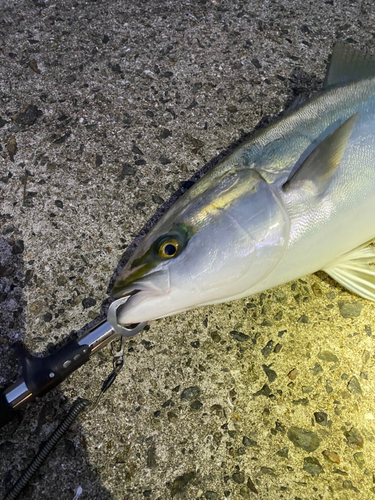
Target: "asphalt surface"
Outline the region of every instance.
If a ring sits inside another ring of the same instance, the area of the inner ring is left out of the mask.
[[[32,352],[43,352],[104,312],[110,284],[142,235],[183,190],[256,127],[266,126],[299,95],[307,96],[321,88],[329,55],[337,38],[373,52],[375,12],[371,1],[208,1],[187,2],[149,1],[0,1],[0,386],[16,374],[18,365],[9,352],[14,340],[23,340]],[[25,499],[87,500],[248,499],[271,500],[365,499],[374,497],[375,410],[374,405],[373,304],[351,294],[321,272],[256,296],[227,304],[203,308],[156,322],[127,343],[126,367],[96,409],[75,422],[20,498]],[[108,347],[46,397],[30,405],[23,417],[0,430],[0,496],[11,486],[78,396],[94,399],[113,365]]]

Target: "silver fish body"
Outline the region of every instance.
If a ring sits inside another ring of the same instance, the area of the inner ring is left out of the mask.
[[[288,244],[277,269],[262,285],[248,291],[252,294],[324,268],[335,261],[338,257],[375,238],[375,79],[370,79],[322,93],[307,103],[273,127],[267,129],[255,139],[247,151],[253,151],[263,146],[263,157],[253,163],[254,167],[263,177],[279,198],[287,213],[290,221],[290,230]],[[309,154],[316,144],[324,139],[341,123],[358,112],[358,117],[340,163],[323,194],[315,195],[313,184],[310,191],[307,187],[296,188],[286,193],[282,189],[292,170]]]
[[[323,269],[344,285],[367,298],[375,300],[375,273],[371,267],[374,260],[372,250],[360,248],[375,237],[375,78],[365,73],[366,78],[344,84],[337,82],[337,65],[353,57],[352,53],[340,48],[331,68],[331,80],[324,91],[291,111],[273,125],[250,138],[190,189],[148,234],[116,282],[113,295],[118,296],[137,290],[119,313],[119,322],[126,324],[146,321],[166,316],[196,307],[241,298]]]

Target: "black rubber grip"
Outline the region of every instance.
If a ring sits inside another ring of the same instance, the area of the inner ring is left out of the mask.
[[[91,351],[90,347],[86,345],[81,346],[73,340],[50,355],[43,357],[37,357],[28,352],[22,344],[15,344],[13,347],[22,367],[22,377],[28,389],[32,394],[32,400],[37,396],[42,396],[65,380],[69,375],[89,360]]]
[[[46,357],[38,357],[33,355],[21,344],[15,344],[13,348],[22,366],[22,374],[16,382],[8,386],[8,398],[6,398],[4,389],[0,389],[0,428],[4,426],[20,413],[20,409],[37,396],[42,396],[65,380],[70,374],[89,360],[91,351],[90,345],[79,345],[76,341],[72,341]],[[14,390],[18,388],[25,389],[23,400],[19,400],[19,394]],[[14,400],[9,399],[12,395],[16,396]],[[12,409],[17,405],[17,410]]]
[[[19,413],[19,411],[13,409],[9,404],[2,390],[0,390],[0,428],[4,426],[13,420]]]

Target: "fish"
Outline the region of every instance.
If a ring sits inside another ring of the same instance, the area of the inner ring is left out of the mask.
[[[353,49],[349,44],[335,44],[327,71],[322,91],[303,102],[299,101],[274,123],[251,136],[184,193],[143,239],[116,280],[111,293],[114,298],[130,296],[124,305],[118,309],[118,323],[122,325],[151,321],[202,306],[235,300],[261,292],[321,270],[351,291],[369,300],[375,301],[375,253],[372,243],[375,238],[375,64],[371,57]]]

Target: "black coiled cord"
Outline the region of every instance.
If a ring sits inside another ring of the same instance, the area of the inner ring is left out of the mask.
[[[91,403],[91,402],[86,399],[78,398],[74,403],[66,416],[36,455],[25,471],[8,493],[5,496],[3,500],[15,500],[17,497],[33,476],[45,460],[54,447],[80,413],[86,409]]]
[[[92,404],[89,400],[80,398],[78,398],[74,403],[66,416],[34,458],[26,470],[11,489],[2,500],[13,500],[17,498],[20,493],[30,480],[42,464],[59,440],[77,417],[82,412],[89,406]],[[96,408],[96,407],[104,393],[111,387],[120,372],[124,366],[124,359],[122,353],[122,357],[115,357],[113,363],[113,370],[102,384],[101,390],[90,410],[91,411]]]

